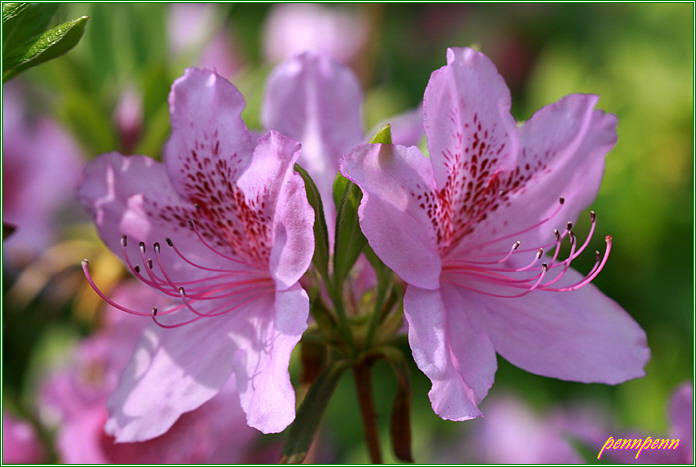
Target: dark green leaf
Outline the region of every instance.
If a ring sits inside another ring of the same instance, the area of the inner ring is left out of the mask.
[[[324,413],[339,381],[349,366],[348,362],[344,360],[338,360],[330,364],[318,377],[309,389],[297,412],[296,419],[288,428],[282,451],[280,463],[301,463],[306,456]]]
[[[15,8],[14,12],[8,14],[8,20],[3,22],[3,56],[13,53],[16,49],[42,33],[47,29],[50,22],[58,7],[58,3],[26,3],[21,5],[25,5]],[[6,13],[3,9],[3,19]]]
[[[315,250],[312,262],[322,276],[326,279],[328,278],[329,249],[328,234],[323,205],[319,192],[310,175],[299,164],[295,164],[295,170],[303,178],[308,200],[314,211],[315,215],[314,231],[315,243]]]
[[[23,44],[3,57],[3,81],[10,79],[26,69],[57,57],[65,53],[77,44],[83,34],[88,17],[84,16],[75,20],[60,25]]]
[[[2,8],[2,17],[3,26],[5,26],[8,21],[15,18],[22,13],[25,9],[29,7],[29,3],[3,3]]]

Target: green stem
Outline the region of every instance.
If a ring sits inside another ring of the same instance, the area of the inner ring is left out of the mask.
[[[365,438],[372,464],[381,464],[382,460],[377,422],[377,415],[374,404],[372,392],[371,373],[371,363],[364,360],[353,366],[353,369],[358,397],[365,433]]]
[[[345,310],[343,305],[342,294],[338,292],[336,284],[331,284],[330,293],[330,297],[334,305],[334,308],[336,312],[337,321],[337,328],[345,340],[348,347],[349,354],[351,358],[354,358],[356,354],[356,345]]]
[[[383,288],[381,284],[378,287],[378,291],[373,311],[370,317],[366,339],[366,349],[371,349],[376,331],[381,321],[383,313],[383,305],[390,289],[390,284]]]

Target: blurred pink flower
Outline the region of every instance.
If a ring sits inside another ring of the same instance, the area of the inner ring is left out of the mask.
[[[134,348],[149,321],[107,306],[102,317],[102,328],[92,336],[81,342],[72,353],[71,363],[48,378],[42,386],[42,411],[57,429],[56,448],[63,463],[152,463],[156,464],[179,463],[217,463],[248,462],[251,456],[256,456],[257,461],[276,461],[275,448],[269,451],[270,456],[253,452],[253,442],[258,440],[259,432],[248,427],[234,387],[234,381],[230,380],[217,395],[196,409],[181,416],[167,432],[151,440],[138,443],[116,443],[113,437],[105,433],[103,428],[108,416],[106,404],[108,397],[117,385],[119,375],[126,365]],[[167,299],[151,289],[132,283],[123,285],[114,292],[113,298],[123,305],[135,307],[142,302],[164,304]]]
[[[164,434],[179,417],[214,397],[233,376],[248,424],[265,432],[281,432],[295,417],[295,396],[288,373],[289,356],[307,326],[310,301],[298,282],[309,266],[313,252],[313,211],[306,198],[303,180],[292,170],[300,148],[298,143],[272,130],[255,143],[240,115],[245,102],[236,87],[213,72],[190,68],[174,84],[169,98],[172,133],[166,146],[164,164],[143,156],[126,157],[116,153],[104,154],[86,166],[84,179],[78,190],[79,198],[93,215],[101,237],[141,281],[173,299],[170,307],[143,311],[117,305],[121,310],[150,317],[156,322],[145,331],[110,400],[107,431],[121,441],[142,441]],[[82,265],[92,286],[101,293],[91,280],[86,261]]]
[[[689,381],[681,384],[673,390],[668,404],[667,413],[670,425],[670,430],[668,434],[654,433],[632,430],[627,432],[614,428],[610,429],[606,428],[602,434],[591,437],[583,436],[578,437],[596,450],[598,456],[601,452],[601,460],[612,462],[630,464],[694,464],[693,453],[693,445],[694,435],[693,428],[694,418],[693,395],[693,383]],[[651,449],[652,443],[648,443],[647,449],[602,449],[610,438],[614,441],[621,439],[641,440],[644,444],[649,437],[653,440],[660,439],[679,440],[678,446],[674,449]]]
[[[22,91],[20,81],[3,86],[3,184],[3,222],[12,224],[18,228],[3,244],[3,250],[10,258],[22,261],[31,259],[37,253],[42,251],[57,239],[56,231],[58,227],[60,210],[74,199],[74,191],[79,178],[82,153],[76,142],[53,121],[48,118],[30,113],[26,95]]]
[[[409,324],[409,341],[416,363],[434,384],[429,394],[434,411],[444,419],[465,420],[481,416],[477,405],[484,399],[495,378],[497,352],[519,367],[536,374],[574,381],[615,384],[641,376],[649,355],[644,332],[620,306],[589,283],[605,264],[611,242],[608,236],[605,256],[597,254],[597,263],[585,278],[570,268],[570,263],[587,247],[596,223],[594,213],[589,238],[579,246],[570,222],[596,197],[604,167],[604,157],[616,142],[616,117],[594,109],[597,96],[574,94],[542,109],[520,127],[510,113],[510,93],[488,57],[471,49],[448,49],[446,66],[433,72],[424,97],[424,125],[430,157],[425,157],[418,148],[393,145],[361,145],[341,160],[341,172],[364,191],[359,213],[361,227],[376,255],[408,284],[404,299],[404,314]],[[567,259],[559,259],[560,248],[567,237],[571,247]]]
[[[192,63],[197,67],[210,69],[229,79],[233,77],[242,67],[244,62],[235,44],[232,32],[228,24],[223,23],[219,5],[199,3],[176,3],[168,5],[169,11],[167,24],[169,45],[174,58],[184,57],[187,63]]]
[[[26,464],[39,463],[44,461],[46,453],[33,427],[27,422],[18,420],[3,409],[3,426],[2,430],[3,434],[2,449],[3,453],[2,464]]]
[[[332,194],[334,181],[337,175],[340,157],[348,152],[356,145],[366,141],[362,123],[362,109],[363,97],[361,87],[354,73],[325,53],[305,52],[286,60],[274,68],[267,80],[261,119],[266,128],[276,130],[299,141],[302,145],[302,152],[297,162],[311,175],[321,195],[331,240],[332,240],[336,214]],[[422,113],[417,110],[398,116],[391,120],[394,141],[399,144],[416,145],[422,134]]]
[[[456,438],[437,446],[433,453],[435,462],[478,464],[575,464],[583,462],[583,458],[577,453],[565,428],[565,420],[569,415],[560,410],[542,414],[532,408],[516,396],[508,395],[499,395],[486,400],[482,406],[485,416],[467,425]]]
[[[285,3],[274,5],[268,13],[264,27],[264,52],[266,60],[271,63],[276,63],[306,51],[324,52],[343,64],[347,64],[354,60],[363,48],[368,38],[368,25],[366,19],[349,9],[339,6],[330,6],[308,3]]]

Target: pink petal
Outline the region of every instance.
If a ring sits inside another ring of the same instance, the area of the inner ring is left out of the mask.
[[[274,433],[282,431],[295,419],[295,393],[291,383],[288,368],[291,353],[306,328],[309,310],[309,300],[306,293],[298,283],[286,290],[276,292],[274,307],[258,303],[254,304],[255,313],[245,315],[235,337],[241,345],[235,359],[235,371],[237,379],[237,388],[242,406],[247,415],[247,424],[265,433]]]
[[[227,316],[217,318],[208,318],[174,329],[164,329],[152,324],[145,332],[136,347],[130,361],[121,376],[118,387],[111,396],[108,402],[110,417],[105,426],[105,431],[115,437],[117,442],[144,441],[158,436],[166,432],[182,414],[195,409],[218,393],[233,372],[235,356],[239,348],[233,337],[239,321]]]
[[[359,211],[360,225],[370,245],[379,257],[406,282],[423,288],[434,289],[438,287],[441,263],[437,247],[435,226],[427,212],[428,206],[432,201],[434,182],[430,160],[423,156],[416,147],[368,144],[357,147],[348,155],[342,159],[341,172],[362,189],[363,196]]]
[[[599,189],[604,170],[604,158],[616,141],[616,117],[594,109],[598,96],[574,94],[541,109],[520,128],[520,152],[517,163],[519,170],[509,175],[509,179],[505,181],[508,201],[500,204],[498,209],[488,214],[487,220],[481,223],[470,239],[474,241],[478,238],[489,239],[504,229],[508,232],[521,231],[548,216],[559,207],[559,197],[565,197],[563,207],[550,221],[529,232],[507,240],[507,242],[519,240],[531,247],[552,238],[554,228],[563,231],[568,220],[575,221],[577,217],[594,199]]]
[[[78,189],[78,197],[93,216],[101,238],[114,253],[124,259],[121,237],[127,235],[129,257],[134,260],[139,259],[138,242],[144,242],[150,249],[155,242],[163,243],[162,259],[171,274],[181,270],[184,262],[168,250],[164,243],[165,238],[170,238],[184,251],[194,257],[203,258],[208,266],[213,266],[221,260],[203,245],[185,221],[194,217],[194,210],[192,205],[179,197],[169,181],[164,165],[144,156],[123,156],[117,153],[108,153],[101,156],[86,165],[83,179]],[[187,278],[201,275],[201,270],[185,267]]]
[[[472,326],[466,316],[461,298],[449,286],[439,290],[427,290],[408,285],[404,300],[404,313],[409,325],[409,342],[417,365],[430,379],[433,385],[429,394],[433,409],[441,418],[460,421],[482,416],[476,405],[484,398],[492,384],[497,366],[495,352],[489,339]]]
[[[453,177],[450,183],[456,182],[465,188],[469,182],[478,183],[482,170],[475,173],[463,169],[463,162],[481,166],[485,163],[487,167],[513,168],[518,145],[516,123],[510,114],[510,93],[503,79],[498,73],[493,63],[484,55],[471,49],[449,48],[447,54],[448,65],[433,72],[424,95],[424,124],[428,147],[438,188],[442,189],[448,184],[448,177]]]
[[[242,96],[234,86],[216,73],[193,68],[188,68],[183,76],[174,82],[169,98],[172,130],[172,135],[165,148],[165,161],[170,179],[177,192],[184,198],[200,204],[209,204],[214,193],[211,189],[226,189],[228,182],[233,182],[246,167],[253,151],[252,138],[241,118],[241,113],[245,104]]]
[[[287,290],[260,297],[238,311],[217,317],[203,318],[195,322],[173,329],[163,329],[154,325],[146,330],[121,377],[118,387],[108,402],[110,418],[104,429],[119,442],[141,441],[154,438],[167,431],[181,415],[197,408],[217,394],[234,372],[242,408],[246,412],[248,425],[267,433],[281,431],[294,419],[295,398],[288,371],[290,354],[307,326],[309,303],[305,291],[297,284]],[[182,321],[181,316],[175,316],[175,321]]]
[[[332,185],[338,170],[339,158],[363,140],[361,113],[362,92],[359,83],[350,70],[334,61],[326,54],[307,52],[287,60],[275,68],[268,79],[261,119],[266,128],[273,129],[302,142],[302,154],[298,161],[311,175],[323,199],[328,224],[333,227],[335,214],[332,201]]]
[[[579,382],[615,384],[645,375],[643,369],[650,356],[644,331],[618,304],[603,294],[594,285],[590,284],[574,291],[561,293],[535,291],[523,297],[511,299],[490,297],[466,291],[461,292],[472,323],[488,335],[498,353],[517,366],[535,374]],[[580,274],[570,269],[563,278],[572,281],[580,281]]]
[[[293,171],[293,165],[300,152],[300,146],[297,142],[274,131],[259,140],[252,164],[239,181],[240,186],[248,193],[256,192],[264,199],[267,206],[273,205],[274,211],[268,210],[273,219],[273,245],[270,258],[270,266],[271,274],[280,289],[285,289],[296,283],[309,267],[314,251],[314,238],[313,234],[314,212],[307,199],[304,182],[300,176]]]

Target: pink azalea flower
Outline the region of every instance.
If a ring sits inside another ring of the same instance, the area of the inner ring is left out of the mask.
[[[288,371],[289,356],[307,325],[309,298],[298,282],[310,264],[313,251],[313,212],[307,200],[302,179],[292,169],[301,149],[298,143],[272,130],[255,143],[240,116],[245,101],[235,87],[215,73],[189,68],[174,84],[169,99],[173,133],[165,148],[164,164],[142,156],[125,157],[116,153],[104,154],[88,165],[77,194],[94,217],[100,236],[141,281],[175,300],[171,306],[158,309],[144,303],[135,310],[109,301],[124,311],[153,317],[154,323],[145,331],[109,402],[110,418],[105,428],[120,442],[146,440],[164,433],[181,416],[214,397],[233,376],[249,425],[265,432],[280,432],[294,419],[295,397]],[[82,266],[94,288],[99,289],[91,280],[86,260]]]
[[[510,114],[510,93],[488,57],[471,49],[449,49],[447,66],[433,72],[424,96],[424,125],[430,157],[425,157],[417,148],[391,145],[362,145],[342,159],[341,172],[362,188],[363,198],[359,211],[361,226],[374,252],[407,283],[403,309],[409,325],[409,341],[416,363],[434,384],[429,394],[434,411],[444,419],[467,420],[481,415],[478,407],[494,381],[497,352],[514,364],[533,373],[568,380],[614,384],[641,376],[649,355],[644,332],[621,307],[589,283],[605,264],[611,243],[608,236],[605,254],[597,254],[597,263],[585,278],[568,266],[589,245],[574,236],[570,222],[596,197],[604,167],[604,156],[616,142],[616,117],[594,109],[597,96],[574,94],[540,110],[520,127]],[[558,253],[562,243],[570,243],[569,257]],[[592,232],[596,220],[592,213]]]
[[[301,142],[303,147],[299,162],[310,174],[321,195],[329,229],[333,230],[336,215],[332,195],[333,183],[338,172],[340,157],[362,142],[366,141],[361,116],[363,96],[360,84],[352,71],[334,60],[326,53],[306,52],[288,59],[276,67],[268,77],[261,119],[265,127],[274,129]],[[422,128],[414,132],[413,127],[422,127],[421,113],[410,112],[396,118],[393,129],[394,141],[408,145],[417,144],[422,134]]]
[[[42,387],[42,410],[57,428],[56,449],[63,463],[223,463],[248,461],[247,454],[251,454],[250,444],[258,438],[258,432],[248,427],[236,393],[234,380],[230,379],[218,394],[195,410],[182,415],[167,432],[151,440],[135,443],[115,443],[113,437],[105,433],[103,427],[108,417],[106,405],[109,395],[117,386],[119,374],[126,365],[134,348],[148,321],[107,306],[103,316],[104,324],[99,331],[79,344],[74,350],[71,363],[48,378]],[[124,305],[134,306],[144,302],[163,304],[167,299],[150,288],[131,283],[121,286],[114,292],[113,299]],[[267,461],[276,460],[268,456]]]
[[[38,463],[42,462],[45,457],[45,451],[32,426],[28,423],[17,419],[3,409],[3,425],[2,432],[3,436],[2,447],[2,460],[3,464],[21,464]]]

